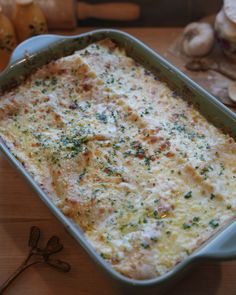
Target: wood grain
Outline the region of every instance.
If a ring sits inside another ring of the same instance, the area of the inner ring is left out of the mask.
[[[51,234],[58,234],[66,248],[59,254],[60,258],[65,260],[71,263],[72,269],[70,273],[64,274],[43,266],[39,266],[27,271],[20,277],[16,281],[5,294],[8,295],[50,295],[54,294],[61,295],[67,294],[74,295],[92,294],[111,295],[115,295],[119,292],[113,289],[109,280],[97,266],[91,260],[85,252],[70,236],[63,227],[40,200],[36,194],[27,184],[18,172],[0,155],[0,283],[8,277],[15,269],[23,259],[27,251],[27,241],[29,228],[33,225],[39,226],[43,231],[42,241],[46,242],[46,240]],[[236,262],[224,262],[220,263],[212,262],[202,264],[185,277],[182,281],[172,287],[172,290],[167,293],[170,295],[175,295],[179,294],[186,295],[236,295],[236,289],[235,279],[236,275]],[[182,67],[178,59],[167,52],[167,49],[180,32],[180,29],[144,29],[134,28],[125,30],[136,36],[153,48],[160,52],[178,66]],[[75,34],[86,30],[83,28],[69,33]]]

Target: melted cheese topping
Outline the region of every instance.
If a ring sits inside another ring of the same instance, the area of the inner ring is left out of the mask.
[[[2,97],[0,104],[0,134],[10,149],[63,212],[78,224],[94,247],[115,269],[126,276],[138,279],[151,278],[165,273],[191,253],[225,223],[235,217],[236,203],[236,144],[233,139],[223,133],[212,125],[196,110],[179,97],[164,83],[129,57],[109,39],[89,46],[85,49],[44,66],[18,87]]]

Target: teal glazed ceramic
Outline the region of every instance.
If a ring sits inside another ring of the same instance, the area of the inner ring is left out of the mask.
[[[20,44],[13,53],[10,63],[6,69],[0,76],[0,94],[21,82],[24,78],[44,64],[50,61],[70,54],[77,50],[85,47],[91,43],[108,37],[126,49],[128,54],[153,72],[161,79],[167,82],[169,86],[173,89],[185,99],[194,104],[203,115],[211,122],[225,132],[236,138],[236,115],[205,90],[198,85],[158,54],[137,39],[123,32],[109,29],[94,31],[77,36],[72,36],[68,37],[53,35],[44,35],[31,38]],[[0,149],[17,169],[21,172],[26,179],[38,194],[40,198],[49,208],[52,212],[62,223],[71,234],[89,254],[93,259],[111,278],[115,286],[117,286],[122,289],[122,294],[161,294],[174,284],[178,280],[191,268],[202,261],[211,259],[218,260],[225,260],[236,259],[236,220],[232,222],[214,236],[188,257],[177,265],[169,272],[159,277],[147,280],[136,280],[128,278],[115,271],[109,264],[98,255],[87,240],[80,229],[56,207],[45,193],[33,179],[0,139]]]

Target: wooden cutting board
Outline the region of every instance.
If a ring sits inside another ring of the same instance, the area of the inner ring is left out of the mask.
[[[23,259],[27,251],[27,241],[29,228],[33,225],[38,225],[43,231],[42,239],[45,243],[47,238],[53,234],[59,235],[66,249],[57,256],[71,263],[72,267],[71,272],[66,274],[55,271],[46,267],[35,267],[25,272],[12,286],[6,294],[7,295],[94,295],[98,294],[105,295],[118,295],[117,291],[112,289],[110,282],[100,269],[94,264],[85,252],[70,236],[61,225],[40,200],[36,194],[14,168],[0,155],[0,281],[5,280],[16,268]],[[232,262],[211,262],[202,264],[185,277],[182,281],[174,285],[168,295],[236,295],[236,286],[235,282],[236,274],[236,261]],[[159,29],[149,28],[133,28],[124,30],[140,39],[155,50],[159,52],[176,65],[183,70],[183,63],[177,56],[172,54],[169,49],[182,30],[178,28]],[[69,32],[67,34],[77,34],[89,30],[85,28]],[[209,87],[208,81],[205,86]],[[202,76],[201,81],[205,79]]]

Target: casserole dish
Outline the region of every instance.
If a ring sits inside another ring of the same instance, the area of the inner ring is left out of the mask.
[[[226,132],[235,137],[235,116],[215,99],[208,94],[158,55],[141,43],[127,34],[111,30],[100,30],[76,37],[42,36],[29,40],[20,45],[13,55],[12,60],[10,65],[2,75],[0,79],[0,85],[2,92],[23,79],[23,77],[30,73],[45,63],[59,57],[67,55],[78,49],[82,48],[91,43],[108,37],[126,49],[129,55],[139,62],[143,64],[164,80],[168,82],[168,85],[184,98],[189,99],[200,111],[205,116],[218,127],[223,128]],[[147,286],[153,289],[163,290],[175,280],[187,269],[193,264],[205,258],[232,259],[236,255],[232,244],[234,237],[233,235],[235,224],[233,223],[195,252],[169,272],[155,279],[139,281],[127,278],[115,272],[92,248],[78,228],[57,209],[14,157],[2,142],[0,147],[23,174],[36,190],[39,194],[42,200],[47,204],[73,235],[95,259],[98,262],[116,279],[125,286],[134,290],[136,295],[138,291],[146,291]],[[30,49],[25,56],[25,48]]]

